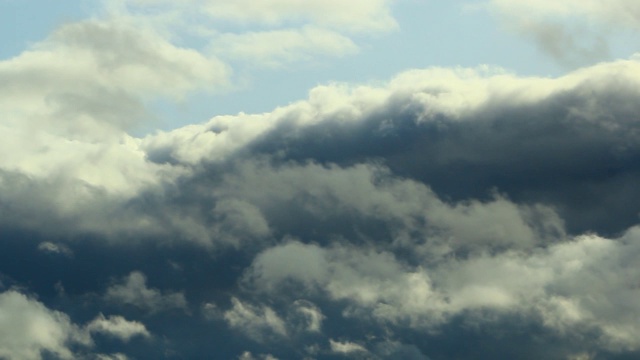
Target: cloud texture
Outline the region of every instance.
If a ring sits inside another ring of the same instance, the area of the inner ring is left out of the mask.
[[[265,47],[275,65],[308,56],[307,51],[351,52],[357,47],[348,36],[365,31],[389,31],[396,26],[386,1],[355,2],[338,12],[332,2],[266,1],[257,6],[217,1],[203,2],[204,16],[239,25],[249,21],[261,23],[265,32],[213,34],[214,41],[229,42],[226,54],[182,47],[162,35],[168,29],[197,30],[183,23],[192,1],[109,1],[105,17],[65,25],[22,55],[0,62],[1,146],[0,189],[0,357],[19,359],[236,358],[240,359],[335,358],[374,359],[629,359],[640,355],[640,272],[639,183],[640,179],[640,63],[637,58],[599,63],[556,78],[522,77],[494,67],[413,69],[377,85],[324,84],[310,90],[308,98],[264,113],[216,116],[206,122],[141,136],[132,135],[131,126],[149,114],[148,100],[160,97],[179,98],[209,87],[224,87],[230,75],[223,56],[251,57],[252,41],[284,42],[282,48]],[[595,1],[581,15],[607,22],[624,12],[599,13]],[[563,7],[520,1],[512,4],[562,15]],[[139,19],[141,30],[132,28],[132,19]]]

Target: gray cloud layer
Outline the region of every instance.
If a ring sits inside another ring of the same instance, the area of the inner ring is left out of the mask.
[[[18,91],[18,101],[0,100],[0,107],[10,115],[0,126],[10,135],[0,148],[16,156],[0,159],[0,276],[0,355],[11,359],[70,358],[332,358],[427,359],[470,358],[566,359],[633,358],[640,350],[638,283],[640,146],[638,126],[640,62],[624,60],[588,67],[559,78],[523,78],[492,68],[411,70],[380,86],[323,85],[311,90],[308,99],[263,114],[218,116],[205,123],[137,138],[126,133],[127,118],[93,101],[122,99],[124,115],[136,113],[140,94],[154,88],[162,96],[177,96],[199,85],[202,73],[211,75],[205,82],[225,76],[218,62],[156,39],[153,33],[138,33],[93,21],[64,27],[41,47],[0,65],[0,92]],[[78,56],[83,66],[67,68],[68,89],[51,89],[59,80],[37,75],[40,83],[24,82],[28,69],[48,69],[68,55]],[[84,82],[84,74],[106,72],[116,80]],[[384,2],[378,2],[372,18],[385,20]],[[149,71],[147,57],[159,61],[154,66],[168,71]],[[29,335],[13,339],[16,326]],[[120,47],[136,50],[123,57]],[[38,291],[40,300],[22,294]],[[97,48],[86,36],[102,40]],[[184,62],[202,67],[173,66]]]

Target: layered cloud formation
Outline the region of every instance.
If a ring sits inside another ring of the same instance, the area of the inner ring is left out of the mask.
[[[216,116],[206,122],[141,136],[131,135],[131,126],[150,117],[148,102],[159,97],[180,98],[192,92],[228,86],[232,71],[223,58],[263,51],[251,41],[284,42],[281,49],[268,48],[274,64],[306,57],[306,47],[347,53],[358,48],[349,36],[364,31],[388,31],[397,26],[385,1],[356,2],[340,10],[331,2],[267,1],[258,6],[217,1],[203,2],[204,16],[240,26],[246,22],[259,22],[266,31],[216,33],[213,39],[233,45],[209,53],[177,45],[162,35],[167,29],[198,30],[186,24],[193,2],[131,1],[110,2],[105,17],[64,25],[47,39],[17,57],[0,62],[1,151],[0,180],[0,357],[15,359],[155,359],[159,358],[316,359],[348,358],[361,359],[630,359],[640,355],[640,230],[638,226],[640,166],[640,61],[636,58],[599,63],[556,78],[522,77],[496,67],[414,69],[377,85],[326,84],[311,89],[306,99],[263,113]],[[585,16],[609,22],[609,16],[585,6]],[[536,1],[538,11],[563,11]],[[508,6],[535,6],[521,0]],[[156,10],[142,17],[140,8]]]

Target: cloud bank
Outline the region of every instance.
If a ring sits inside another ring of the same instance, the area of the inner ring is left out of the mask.
[[[496,67],[412,69],[378,85],[329,83],[311,89],[307,98],[263,113],[216,116],[206,122],[138,137],[130,128],[148,115],[147,101],[160,97],[179,98],[210,87],[224,87],[231,75],[223,56],[250,58],[256,50],[276,65],[310,56],[309,51],[352,52],[358,47],[349,36],[368,31],[390,31],[396,26],[386,1],[355,2],[338,13],[332,2],[267,1],[254,7],[215,1],[202,2],[203,17],[228,22],[234,30],[223,33],[187,25],[192,1],[109,1],[103,17],[64,25],[47,39],[17,57],[0,62],[2,130],[0,177],[0,358],[21,359],[235,358],[240,359],[332,358],[377,359],[629,359],[640,354],[639,262],[640,132],[638,128],[640,73],[638,57],[590,65],[557,78],[522,77]],[[224,53],[195,50],[163,35],[166,30],[178,35],[201,31],[231,45]],[[560,16],[566,14],[563,6],[521,1],[511,5]],[[624,12],[599,13],[595,1],[578,15],[607,22]],[[251,41],[281,42],[282,48],[254,48]],[[258,22],[265,31],[242,31],[245,22]]]

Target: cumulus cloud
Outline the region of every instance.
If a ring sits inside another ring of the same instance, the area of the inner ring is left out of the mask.
[[[3,123],[44,127],[50,133],[56,133],[73,138],[92,138],[99,134],[104,138],[106,132],[128,127],[145,116],[143,99],[156,96],[182,97],[187,91],[223,83],[227,71],[224,64],[214,58],[207,58],[196,51],[178,47],[153,32],[138,29],[129,25],[106,21],[89,20],[62,26],[48,38],[16,57],[0,62],[0,79],[3,79],[0,93],[10,94],[0,104],[8,115]]]
[[[37,360],[42,358],[42,353],[46,351],[62,359],[74,359],[74,354],[70,346],[75,345],[92,346],[92,339],[80,329],[77,325],[73,324],[66,314],[47,308],[40,302],[13,290],[9,290],[0,294],[0,357],[11,359]]]
[[[107,301],[119,304],[130,305],[151,312],[156,312],[174,309],[188,310],[188,305],[185,297],[182,292],[162,292],[157,289],[147,287],[146,281],[146,277],[142,272],[134,271],[124,278],[122,282],[114,284],[107,289],[104,297]],[[113,325],[120,325],[122,319],[115,319]],[[135,325],[139,328],[140,323]]]
[[[544,325],[561,334],[579,332],[583,329],[595,329],[601,334],[596,338],[603,347],[613,349],[638,349],[640,345],[636,340],[640,331],[633,317],[628,317],[629,312],[638,313],[633,300],[637,295],[636,277],[634,261],[638,243],[638,229],[633,229],[621,239],[611,240],[593,236],[583,236],[529,253],[510,252],[501,254],[476,256],[466,259],[449,259],[436,266],[424,264],[411,266],[390,254],[382,252],[364,252],[361,247],[351,249],[339,247],[323,249],[313,245],[297,245],[306,251],[315,252],[322,260],[322,268],[316,270],[314,283],[308,282],[309,276],[293,267],[287,272],[285,264],[264,260],[281,249],[270,249],[256,259],[252,272],[259,272],[255,286],[260,287],[287,279],[298,281],[310,287],[318,287],[334,300],[348,299],[356,305],[347,308],[345,316],[372,317],[381,321],[401,322],[413,327],[431,327],[445,323],[453,316],[463,314],[472,319],[475,312],[481,319],[483,311],[489,310],[505,315],[517,312],[541,318]],[[282,245],[283,249],[292,245]]]
[[[287,336],[286,324],[271,307],[266,306],[258,307],[243,302],[236,298],[232,298],[232,308],[223,313],[223,317],[230,327],[238,330],[247,336],[257,341],[263,341],[267,339],[279,338]]]
[[[150,334],[143,323],[133,321],[129,321],[121,316],[110,316],[107,318],[102,314],[101,314],[85,326],[86,330],[92,333],[99,333],[115,337],[126,342],[137,336],[146,337],[150,337]]]
[[[633,130],[638,62],[631,60],[598,65],[557,79],[522,78],[494,69],[434,69],[409,71],[394,78],[386,87],[322,86],[312,90],[308,99],[264,114],[215,117],[208,122],[137,139],[127,136],[110,145],[62,146],[54,153],[80,157],[57,161],[16,162],[17,169],[8,165],[1,184],[7,222],[28,224],[55,232],[89,232],[119,238],[126,234],[193,240],[202,244],[228,243],[238,245],[244,237],[263,238],[275,234],[270,223],[277,214],[265,215],[275,201],[290,201],[277,185],[279,181],[291,182],[299,200],[307,185],[295,176],[316,177],[318,203],[312,206],[330,206],[331,198],[319,199],[332,192],[338,201],[350,202],[353,211],[381,209],[374,217],[406,221],[417,212],[400,203],[385,208],[389,197],[409,198],[419,192],[423,194],[407,202],[413,206],[425,206],[429,192],[427,184],[441,199],[468,200],[442,213],[435,212],[432,221],[468,223],[455,229],[475,236],[479,223],[502,221],[504,229],[484,227],[484,237],[496,240],[497,233],[529,245],[533,235],[521,224],[537,222],[550,238],[561,230],[563,220],[571,231],[620,231],[636,222],[636,212],[625,191],[631,191],[636,143]],[[388,168],[392,174],[410,178],[424,184],[392,180],[393,187],[369,199],[362,194],[385,188],[362,178],[376,175],[372,168]],[[298,163],[315,162],[321,165],[271,167],[269,163],[255,161],[259,156]],[[348,189],[330,183],[335,173],[344,181],[359,176],[360,185]],[[486,209],[472,199],[485,199],[496,188],[499,194]],[[261,187],[269,187],[275,194],[252,194]],[[536,204],[541,203],[554,207],[560,216],[554,219],[553,211]],[[212,192],[206,188],[220,181],[225,185]],[[351,169],[322,169],[332,163]],[[465,169],[466,176],[450,176]],[[56,149],[58,142],[53,139],[49,149]],[[553,172],[554,182],[545,180]]]
[[[19,244],[5,250],[21,255],[30,252],[64,253],[71,246],[75,257],[65,259],[72,270],[59,269],[59,257],[39,255],[50,273],[35,282],[6,254],[7,283],[25,283],[44,293],[47,302],[74,308],[73,316],[92,320],[101,305],[126,305],[127,317],[153,314],[153,320],[144,324],[116,316],[99,316],[80,329],[65,315],[12,290],[0,295],[0,356],[37,359],[45,352],[72,359],[74,346],[90,345],[92,332],[126,340],[159,336],[157,357],[170,356],[179,338],[186,358],[197,341],[221,350],[221,357],[280,358],[345,354],[386,358],[475,358],[480,343],[519,346],[520,355],[534,344],[550,358],[632,356],[640,351],[638,317],[638,196],[640,145],[638,134],[640,63],[635,59],[598,64],[557,78],[520,77],[498,68],[455,69],[433,68],[403,72],[383,85],[326,84],[312,89],[307,99],[263,113],[217,116],[204,123],[138,137],[125,133],[138,115],[144,118],[146,96],[176,98],[224,81],[227,68],[214,58],[164,40],[160,24],[145,24],[139,33],[122,13],[109,20],[92,20],[62,26],[53,36],[17,57],[0,63],[0,90],[17,98],[0,100],[9,115],[0,124],[7,140],[0,143],[0,152],[14,155],[0,159],[0,236]],[[239,46],[230,52],[248,51],[254,35],[275,42],[287,38],[276,56],[277,62],[294,59],[314,44],[326,51],[352,49],[347,34],[365,29],[386,29],[387,2],[368,2],[358,10],[368,14],[349,25],[341,18],[357,10],[350,5],[340,14],[316,2],[267,1],[238,14],[242,2],[230,4],[212,1],[202,4],[236,26],[244,21],[261,21],[266,33],[217,34]],[[104,279],[127,268],[144,249],[163,258],[144,259],[145,274],[135,271],[107,285],[90,279],[76,286],[78,261],[91,250],[110,257],[125,244],[139,250],[116,260],[118,271],[101,263],[94,265]],[[135,8],[175,7],[179,19],[191,2],[123,1],[135,18]],[[206,322],[175,320],[190,309],[185,294],[204,307]],[[452,343],[460,333],[473,335],[467,351]],[[116,349],[100,349],[102,358],[124,358]],[[65,296],[53,295],[52,285],[64,280]],[[85,294],[105,290],[97,305]],[[168,260],[181,264],[181,271],[165,269]],[[520,325],[514,332],[495,330],[516,322]],[[176,279],[184,291],[167,290]],[[176,26],[172,19],[158,19],[143,18]],[[256,11],[268,5],[283,11]]]

